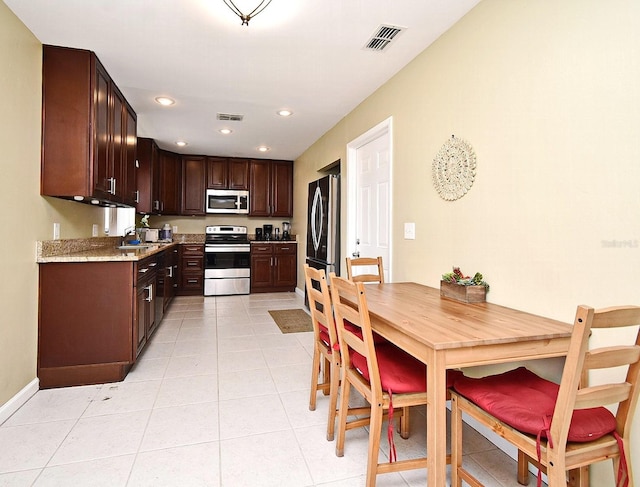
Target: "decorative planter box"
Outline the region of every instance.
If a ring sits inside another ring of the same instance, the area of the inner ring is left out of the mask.
[[[467,303],[480,303],[486,301],[486,287],[482,285],[473,285],[467,286],[453,283],[441,280],[440,283],[440,296]]]

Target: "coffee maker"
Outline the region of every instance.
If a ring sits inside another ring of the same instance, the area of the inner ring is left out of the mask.
[[[290,236],[291,226],[290,222],[286,221],[282,223],[282,240],[286,241],[290,240]]]
[[[264,224],[263,227],[263,236],[264,240],[268,241],[272,240],[273,232],[273,225],[269,224]]]
[[[257,227],[256,229],[255,227],[255,240],[260,241],[264,240],[263,239],[263,230],[261,227]]]

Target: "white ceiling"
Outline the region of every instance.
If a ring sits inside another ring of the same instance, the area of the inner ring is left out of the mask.
[[[476,5],[481,0],[275,0],[246,26],[219,0],[3,0],[42,43],[93,50],[138,114],[138,135],[154,138],[162,148],[182,153],[282,159],[294,159]],[[382,52],[367,51],[362,48],[382,23],[407,28]],[[243,122],[223,122],[215,119],[218,112],[244,115]],[[176,99],[175,105],[161,108],[153,99],[162,95]],[[246,13],[260,0],[235,0],[236,5]],[[289,118],[278,117],[276,110],[289,108],[295,113]],[[257,153],[256,148],[263,144],[271,148],[268,153]],[[226,137],[217,131],[225,126],[234,132]],[[178,148],[174,142],[181,139],[189,142],[185,148]]]

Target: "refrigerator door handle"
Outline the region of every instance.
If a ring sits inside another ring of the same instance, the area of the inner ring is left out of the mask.
[[[314,195],[311,213],[311,229],[314,248],[317,251],[320,245],[322,236],[322,223],[324,219],[324,215],[322,201],[322,197],[321,192],[319,187],[317,187]],[[317,224],[319,224],[321,228],[317,228]]]
[[[356,240],[356,248],[354,252],[352,253],[352,257],[354,258],[358,258],[360,257],[360,253],[358,247],[359,243],[360,245],[360,240],[358,237]]]

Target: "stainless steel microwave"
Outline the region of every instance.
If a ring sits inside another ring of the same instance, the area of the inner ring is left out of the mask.
[[[223,190],[207,189],[206,194],[205,208],[207,213],[249,214],[249,192],[244,190]]]

